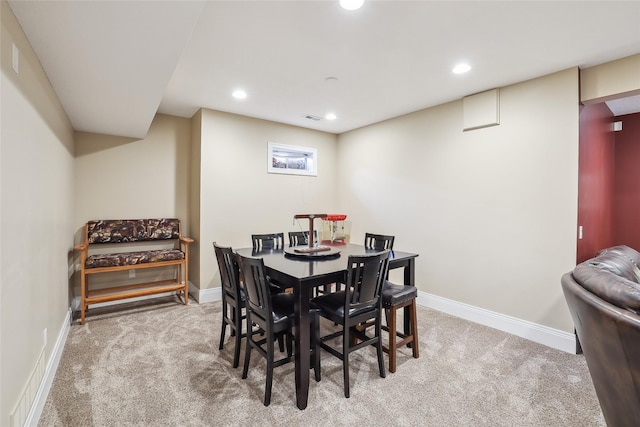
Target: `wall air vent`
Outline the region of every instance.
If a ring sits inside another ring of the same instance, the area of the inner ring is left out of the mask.
[[[613,129],[615,132],[622,131],[622,121],[617,121],[613,122]]]
[[[306,115],[305,118],[308,119],[312,120],[317,121],[321,120],[321,118],[317,116],[311,115]]]

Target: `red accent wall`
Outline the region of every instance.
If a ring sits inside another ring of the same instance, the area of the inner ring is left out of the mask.
[[[577,262],[579,263],[593,257],[599,250],[612,246],[614,241],[613,222],[613,200],[615,177],[614,173],[615,159],[615,138],[612,128],[613,115],[605,104],[594,104],[583,106],[580,112],[579,140],[578,225],[583,227],[583,238],[577,240]],[[636,158],[640,159],[640,150]]]
[[[615,137],[615,161],[616,167],[615,172],[614,211],[614,243],[627,245],[640,251],[640,113],[615,117],[615,121],[622,121],[622,130],[614,133]]]

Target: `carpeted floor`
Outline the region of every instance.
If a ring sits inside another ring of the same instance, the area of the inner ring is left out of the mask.
[[[397,372],[380,379],[373,347],[359,351],[351,355],[351,399],[343,397],[341,361],[322,351],[322,381],[318,383],[311,379],[308,408],[301,412],[295,405],[294,365],[289,364],[275,369],[271,406],[262,405],[265,378],[264,359],[253,352],[248,380],[241,380],[241,368],[232,369],[233,345],[228,338],[224,350],[218,351],[221,311],[221,302],[183,306],[170,297],[91,310],[84,327],[74,320],[39,426],[322,426],[330,425],[457,426],[605,426],[583,356],[564,353],[502,332],[419,306],[420,359],[412,359],[410,349],[401,349]],[[332,328],[331,324],[323,323],[323,329]]]

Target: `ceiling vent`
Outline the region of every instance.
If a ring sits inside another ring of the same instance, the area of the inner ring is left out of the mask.
[[[308,119],[312,120],[317,121],[321,120],[321,118],[317,116],[311,115],[306,115],[305,118]]]

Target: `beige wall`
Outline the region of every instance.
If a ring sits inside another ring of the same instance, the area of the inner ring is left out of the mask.
[[[416,280],[421,291],[569,332],[574,330],[558,281],[575,264],[578,162],[578,70],[573,69],[500,89],[500,126],[462,133],[462,105],[460,101],[413,113],[338,136],[204,109],[191,120],[157,114],[147,136],[140,140],[84,133],[75,134],[36,57],[5,0],[1,0],[1,27],[0,256],[0,425],[6,424],[43,347],[43,329],[49,330],[45,357],[50,360],[53,342],[60,333],[70,303],[69,272],[74,239],[88,218],[174,216],[185,220],[185,233],[197,238],[191,281],[204,290],[220,286],[211,241],[238,247],[250,245],[250,233],[294,230],[295,213],[324,212],[347,213],[353,225],[352,242],[361,241],[365,231],[395,234],[397,248],[419,252]],[[266,174],[267,141],[318,148],[318,177]],[[11,42],[20,48],[20,74],[11,70]]]
[[[77,132],[75,136],[76,143],[75,178],[75,227],[78,232],[88,220],[99,219],[173,217],[179,218],[188,226],[187,220],[191,129],[190,119],[158,114],[154,119],[145,138],[141,139]],[[183,230],[183,234],[189,234],[189,229]]]
[[[76,147],[75,170],[75,238],[76,244],[84,239],[84,225],[89,220],[102,219],[178,217],[181,221],[183,235],[190,236],[188,212],[189,206],[189,174],[191,135],[191,123],[189,119],[159,114],[154,119],[146,136],[142,139],[79,132],[75,134]],[[127,272],[114,273],[107,275],[97,275],[91,279],[92,288],[101,288],[115,283],[124,284],[165,279],[176,273],[174,268],[152,269],[137,272],[136,279],[130,280]],[[80,275],[75,273],[72,283],[72,297],[79,297]],[[77,256],[73,262],[79,262]]]
[[[640,94],[640,54],[627,57],[581,70],[581,102],[587,104],[605,101],[631,95]]]
[[[293,215],[301,213],[320,213],[333,211],[337,208],[336,199],[337,180],[335,164],[336,154],[336,135],[210,110],[201,110],[201,138],[200,155],[201,165],[200,188],[200,276],[198,284],[201,290],[220,286],[220,279],[212,245],[213,241],[236,248],[251,246],[250,235],[254,233],[286,232],[298,229],[293,222]],[[318,148],[318,176],[304,176],[267,174],[267,145],[269,141],[284,144]]]
[[[9,426],[10,415],[27,383],[41,353],[44,348],[45,365],[49,363],[54,345],[61,331],[69,308],[68,291],[68,255],[73,245],[73,130],[39,62],[6,1],[1,1],[1,71],[0,208],[0,425]],[[14,72],[11,65],[12,42],[19,48],[19,73]],[[48,338],[45,346],[43,333],[46,328]]]
[[[194,243],[190,245],[190,254],[189,269],[190,281],[199,287],[200,279],[200,239],[201,231],[200,214],[201,206],[200,194],[201,188],[200,184],[201,166],[201,149],[200,151],[201,135],[202,111],[200,110],[191,118],[191,145],[189,171],[189,178],[190,182],[189,193],[189,226],[191,231],[190,236],[194,239]]]
[[[340,135],[338,145],[339,207],[353,220],[352,242],[361,241],[365,232],[395,234],[395,249],[418,252],[416,282],[421,291],[572,333],[573,325],[560,288],[560,276],[575,266],[576,252],[578,154],[578,69],[558,73],[500,89],[500,126],[462,132],[462,101],[457,101],[400,117]]]

